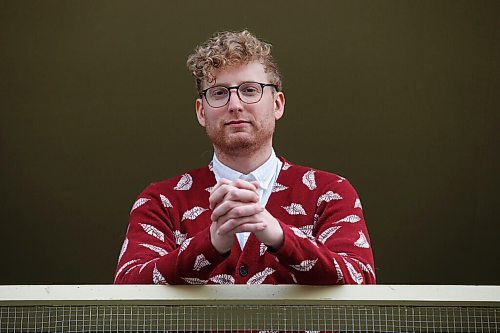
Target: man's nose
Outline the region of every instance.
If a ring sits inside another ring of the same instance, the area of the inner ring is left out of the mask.
[[[233,88],[228,91],[230,92],[228,104],[228,110],[231,111],[237,111],[242,110],[243,107],[237,91],[237,88]]]

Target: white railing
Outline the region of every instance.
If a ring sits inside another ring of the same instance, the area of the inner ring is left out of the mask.
[[[500,332],[500,286],[419,286],[397,285],[347,286],[307,286],[269,285],[251,286],[243,285],[221,286],[209,285],[205,286],[103,285],[57,285],[47,286],[34,285],[30,286],[0,286],[0,332],[155,332],[248,331],[286,332],[307,331],[374,332]]]

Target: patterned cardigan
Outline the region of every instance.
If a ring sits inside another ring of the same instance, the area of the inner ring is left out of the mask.
[[[115,278],[115,284],[297,284],[320,285],[345,284],[375,284],[375,277],[373,257],[360,201],[355,190],[346,179],[334,174],[293,164],[280,157],[283,164],[267,204],[266,208],[280,223],[284,232],[284,244],[277,250],[270,249],[251,234],[242,251],[236,239],[229,254],[220,255],[211,244],[209,230],[211,213],[208,200],[210,192],[216,181],[210,165],[148,186],[138,197],[131,210],[128,229],[119,257]]]

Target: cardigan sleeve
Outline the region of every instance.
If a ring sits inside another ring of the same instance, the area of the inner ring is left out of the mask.
[[[277,258],[289,271],[296,283],[313,285],[350,284],[372,284],[376,282],[373,259],[370,241],[363,214],[360,200],[355,190],[347,180],[343,179],[330,186],[330,190],[324,190],[312,206],[317,207],[313,218],[312,230],[294,227],[292,221],[284,219],[279,221],[284,232],[284,244],[274,253]],[[289,219],[295,218],[289,215]]]
[[[187,238],[175,231],[173,219],[168,210],[170,202],[158,191],[155,184],[151,184],[139,195],[132,208],[125,240],[121,249],[114,280],[114,284],[202,284],[206,283],[212,271],[224,258],[213,246],[210,240],[209,227],[203,229],[191,237]]]

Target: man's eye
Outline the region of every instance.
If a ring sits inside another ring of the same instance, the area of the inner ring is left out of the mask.
[[[227,94],[227,89],[220,88],[217,88],[209,90],[209,95],[212,97],[220,98],[221,97],[225,97]]]
[[[241,93],[245,95],[255,95],[259,93],[260,93],[258,87],[250,85],[251,86],[247,86],[241,87],[240,92]]]

